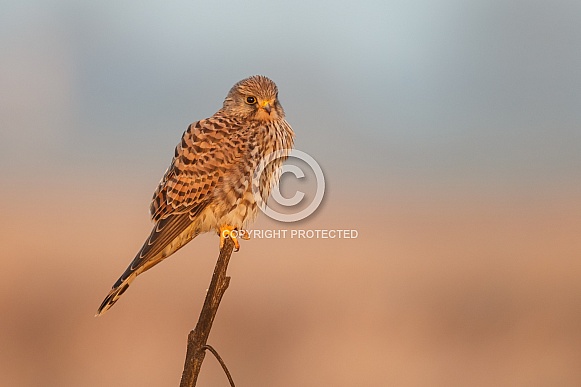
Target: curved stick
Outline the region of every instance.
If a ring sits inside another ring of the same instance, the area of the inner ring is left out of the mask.
[[[207,340],[217,311],[223,295],[229,285],[230,277],[226,276],[227,267],[234,248],[234,244],[231,238],[227,238],[220,252],[214,271],[198,321],[194,330],[190,331],[188,337],[186,357],[180,385],[180,387],[194,387],[201,369],[201,366],[204,359]]]

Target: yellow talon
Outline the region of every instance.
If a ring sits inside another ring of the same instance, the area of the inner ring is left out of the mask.
[[[240,245],[237,239],[238,235],[238,229],[237,231],[234,227],[227,225],[225,225],[220,227],[220,249],[222,249],[227,238],[231,238],[233,242],[235,247],[235,251],[239,251],[240,247]]]

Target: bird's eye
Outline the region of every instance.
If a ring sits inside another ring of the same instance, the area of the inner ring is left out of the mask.
[[[255,97],[249,96],[250,97],[246,97],[246,103],[251,105],[256,103],[257,102]]]

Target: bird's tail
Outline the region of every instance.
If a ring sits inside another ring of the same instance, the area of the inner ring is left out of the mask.
[[[199,234],[199,230],[192,223],[188,213],[186,213],[160,220],[153,229],[150,236],[145,242],[141,249],[122,275],[116,282],[98,309],[96,316],[101,315],[113,306],[137,276],[153,267],[174,253]]]
[[[115,284],[102,303],[98,309],[96,316],[100,316],[113,306],[116,302],[127,289],[131,283],[136,277],[136,274],[132,274],[125,278],[121,277]]]
[[[112,307],[138,275],[148,270],[166,258],[166,253],[163,251],[159,252],[156,256],[150,257],[146,254],[143,253],[144,249],[150,245],[146,242],[144,246],[114,285],[98,309],[96,316],[100,316]]]

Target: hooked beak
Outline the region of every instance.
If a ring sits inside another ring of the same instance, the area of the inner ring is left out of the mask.
[[[269,115],[271,112],[272,107],[271,109],[270,101],[264,101],[262,105],[262,107]]]

